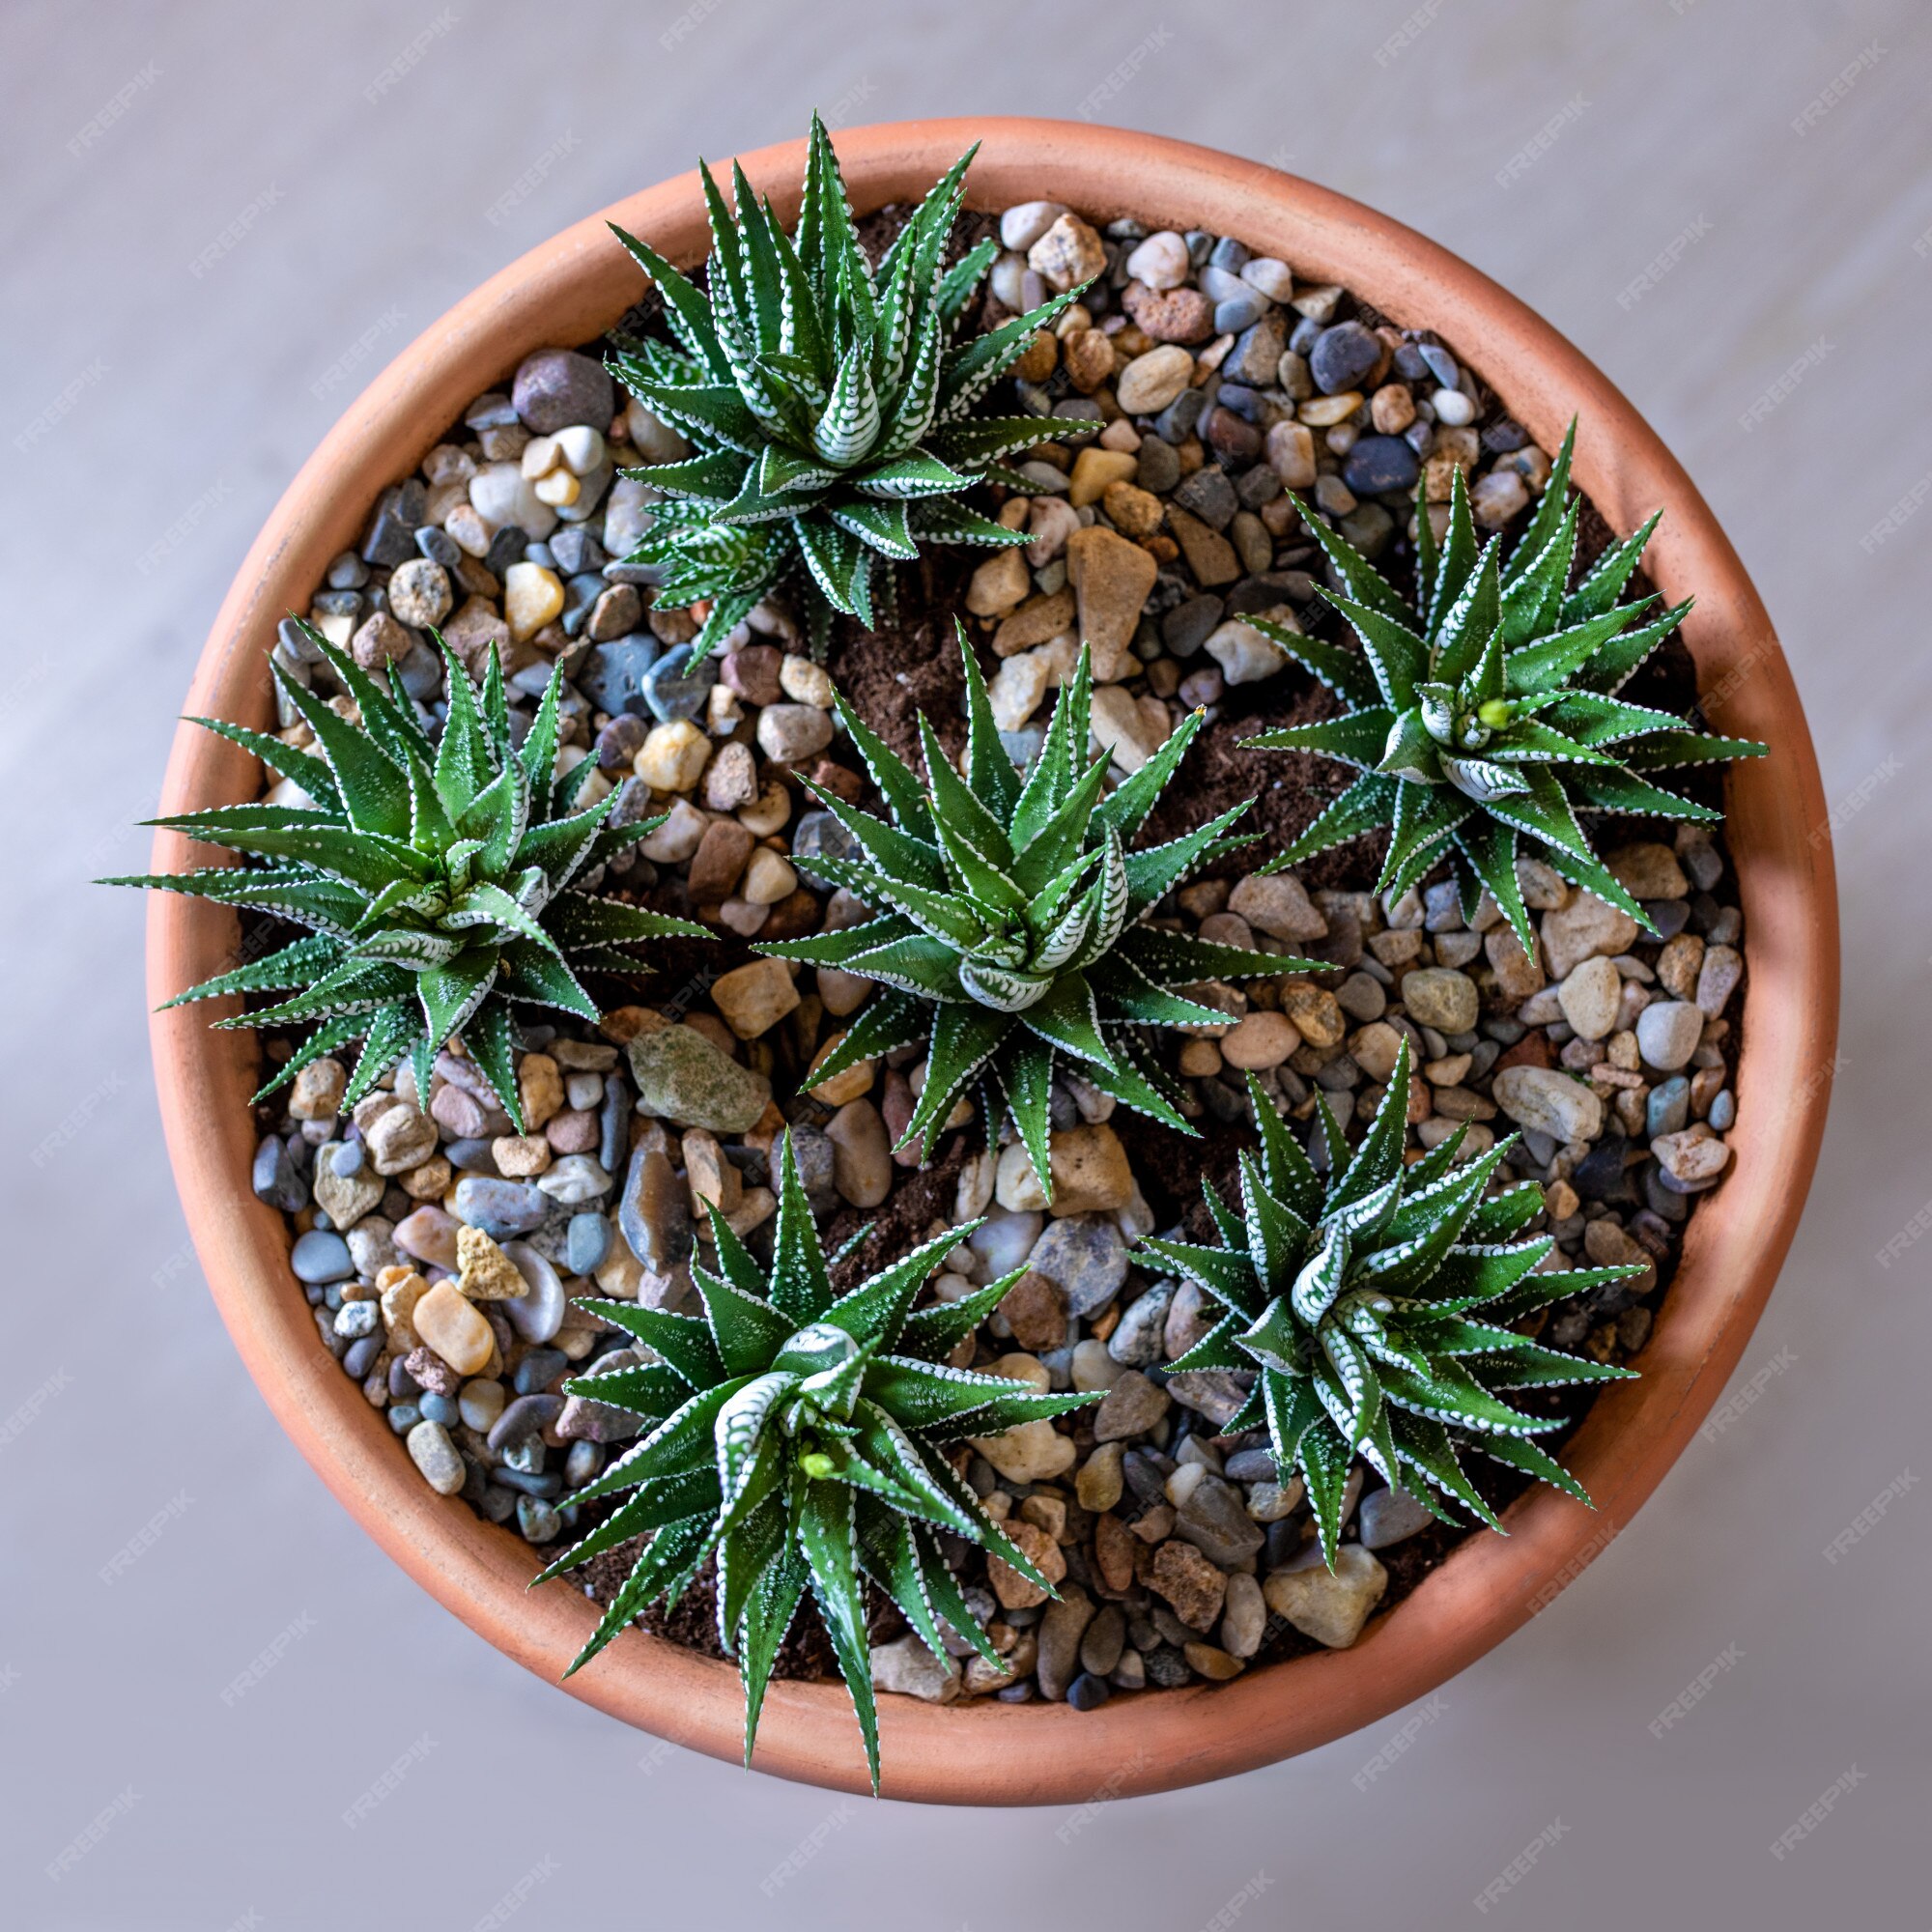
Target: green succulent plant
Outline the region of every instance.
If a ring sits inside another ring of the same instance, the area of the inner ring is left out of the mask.
[[[1514,864],[1520,852],[1543,860],[1563,877],[1655,930],[1642,907],[1599,860],[1577,812],[1639,814],[1711,822],[1722,813],[1659,786],[1646,774],[1766,753],[1764,744],[1700,733],[1677,714],[1622,700],[1615,694],[1690,611],[1690,599],[1658,612],[1656,596],[1618,603],[1662,512],[1605,554],[1572,589],[1580,500],[1568,492],[1576,427],[1573,420],[1532,520],[1505,561],[1499,536],[1480,546],[1462,475],[1454,476],[1446,532],[1439,543],[1418,497],[1416,603],[1413,607],[1313,508],[1296,503],[1344,587],[1321,592],[1356,633],[1360,652],[1251,619],[1350,706],[1343,717],[1257,734],[1250,747],[1310,751],[1358,768],[1360,775],[1272,864],[1284,867],[1378,827],[1391,832],[1378,891],[1401,894],[1448,858],[1468,918],[1486,888],[1529,953],[1536,946]]]
[[[661,604],[711,603],[694,651],[704,657],[775,584],[793,581],[821,643],[835,610],[873,623],[874,573],[919,556],[922,542],[1001,547],[1027,541],[962,500],[1007,454],[1061,433],[1052,417],[989,415],[980,405],[1034,337],[1082,293],[1077,287],[978,336],[957,340],[966,306],[998,253],[989,237],[949,269],[943,260],[975,146],[932,188],[873,270],[863,251],[829,134],[813,115],[799,226],[791,236],[733,163],[734,213],[701,165],[713,244],[702,292],[642,240],[613,231],[661,290],[671,342],[635,339],[611,355],[610,367],[628,391],[696,446],[690,459],[626,470],[664,494],[632,561],[662,566]]]
[[[553,1009],[595,1022],[601,1009],[577,974],[585,967],[636,974],[643,963],[625,948],[668,934],[711,937],[705,927],[573,888],[573,882],[637,842],[663,820],[611,824],[618,792],[575,810],[595,759],[555,776],[562,673],[554,674],[522,747],[514,744],[500,662],[493,648],[480,693],[439,636],[447,666],[448,719],[434,741],[412,707],[309,627],[303,628],[358,713],[355,723],[275,663],[278,688],[313,735],[313,752],[223,720],[191,720],[251,753],[308,797],[305,806],[257,801],[150,821],[259,863],[102,881],[166,891],[263,912],[309,929],[308,935],[185,991],[170,1007],[228,994],[298,989],[292,999],[215,1023],[225,1029],[316,1024],[256,1099],[273,1093],[313,1061],[361,1040],[343,1104],[351,1107],[405,1058],[412,1062],[418,1094],[428,1095],[436,1054],[458,1034],[521,1133],[524,1125],[513,1059],[517,1008]]]
[[[1495,1529],[1501,1525],[1463,1466],[1470,1452],[1533,1475],[1588,1504],[1584,1491],[1534,1438],[1564,1424],[1510,1406],[1511,1391],[1620,1379],[1633,1372],[1545,1348],[1509,1326],[1552,1301],[1642,1272],[1628,1264],[1539,1273],[1553,1238],[1514,1239],[1543,1207],[1541,1190],[1529,1180],[1485,1198],[1515,1135],[1459,1165],[1464,1126],[1411,1165],[1404,1162],[1410,1072],[1405,1041],[1380,1106],[1352,1154],[1322,1094],[1316,1097],[1328,1172],[1325,1181],[1252,1074],[1248,1082],[1261,1145],[1240,1157],[1241,1210],[1237,1215],[1204,1182],[1216,1245],[1145,1237],[1138,1246],[1194,1281],[1227,1312],[1169,1371],[1256,1371],[1253,1392],[1227,1431],[1266,1426],[1281,1481],[1302,1475],[1324,1559],[1333,1567],[1350,1464],[1358,1453],[1393,1487],[1405,1489],[1445,1521],[1460,1524],[1457,1504]]]
[[[826,1080],[851,1065],[930,1037],[924,1086],[899,1145],[930,1149],[960,1097],[978,1081],[1001,1094],[1044,1194],[1052,1196],[1048,1145],[1050,1087],[1057,1066],[1067,1067],[1118,1101],[1191,1136],[1177,1084],[1147,1049],[1146,1029],[1226,1026],[1226,1014],[1180,990],[1201,981],[1326,970],[1316,962],[1207,941],[1152,922],[1156,905],[1199,868],[1251,841],[1225,836],[1251,800],[1161,845],[1128,849],[1204,721],[1197,710],[1131,778],[1103,797],[1108,753],[1089,757],[1091,662],[1084,649],[1037,753],[1021,774],[1002,743],[978,664],[962,631],[968,730],[963,777],[952,765],[926,718],[920,716],[926,785],[842,701],[838,711],[886,803],[891,821],[858,810],[810,781],[803,781],[853,838],[863,857],[847,861],[813,856],[810,867],[879,911],[865,923],[759,949],[882,982],[815,1075]]]
[[[576,1503],[636,1492],[538,1578],[541,1582],[641,1533],[651,1537],[571,1671],[582,1667],[653,1602],[676,1600],[714,1557],[719,1642],[738,1662],[746,1701],[745,1757],[751,1763],[761,1705],[777,1654],[809,1589],[855,1707],[875,1791],[880,1762],[864,1585],[876,1583],[936,1657],[945,1657],[941,1622],[989,1661],[1005,1668],[943,1557],[941,1531],[975,1542],[1044,1590],[1051,1585],[986,1512],[941,1448],[969,1436],[989,1436],[1098,1401],[1098,1393],[1041,1393],[1012,1379],[948,1366],[948,1358],[1019,1280],[1020,1268],[958,1301],[913,1309],[923,1284],[980,1222],[953,1228],[837,1296],[787,1134],[777,1149],[778,1212],[770,1269],[760,1266],[716,1209],[708,1209],[717,1268],[691,1268],[705,1313],[682,1314],[613,1299],[582,1304],[636,1337],[653,1353],[652,1363],[573,1379],[567,1391],[645,1416],[650,1433],[572,1498]]]

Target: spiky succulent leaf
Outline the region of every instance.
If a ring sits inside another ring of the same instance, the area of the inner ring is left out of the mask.
[[[813,859],[814,869],[850,890],[881,915],[864,925],[766,946],[762,951],[869,978],[884,985],[821,1069],[821,1078],[908,1038],[930,1038],[923,1090],[900,1143],[928,1152],[961,1097],[977,1086],[1009,1115],[1044,1193],[1052,1196],[1047,1122],[1055,1071],[1071,1071],[1126,1105],[1190,1134],[1171,1081],[1147,1051],[1146,1029],[1223,1026],[1224,1012],[1187,997],[1184,989],[1205,980],[1325,971],[1308,960],[1208,942],[1150,923],[1160,901],[1203,867],[1246,841],[1229,835],[1244,805],[1164,845],[1128,847],[1201,723],[1191,717],[1133,779],[1106,796],[1107,753],[1091,753],[1091,662],[1084,651],[1033,760],[1018,774],[1001,743],[980,671],[961,629],[969,729],[963,773],[955,769],[923,718],[925,784],[838,699],[838,709],[894,816],[891,823],[820,795],[860,847],[860,860]]]
[[[964,310],[994,258],[983,245],[948,270],[943,260],[975,146],[932,187],[875,269],[865,259],[827,128],[813,114],[800,223],[791,237],[734,167],[734,212],[702,166],[713,245],[703,292],[639,239],[614,231],[663,293],[671,343],[653,341],[613,353],[610,368],[632,395],[692,443],[693,458],[632,470],[663,497],[631,561],[661,570],[661,604],[712,603],[695,648],[704,657],[767,591],[783,582],[803,595],[816,638],[835,610],[872,622],[875,578],[883,595],[893,564],[917,557],[921,539],[997,548],[1026,541],[959,500],[1009,453],[1056,435],[1052,417],[993,418],[980,407],[989,388],[1080,292],[1072,289],[997,329],[960,343]]]
[[[659,1357],[652,1366],[575,1378],[567,1392],[642,1414],[650,1431],[579,1498],[633,1492],[619,1510],[543,1572],[545,1581],[636,1533],[655,1532],[572,1670],[593,1658],[649,1604],[680,1594],[706,1554],[717,1555],[720,1643],[738,1660],[746,1696],[746,1763],[752,1759],[761,1700],[776,1653],[808,1588],[828,1632],[857,1714],[875,1791],[880,1761],[862,1579],[869,1577],[892,1598],[935,1655],[944,1654],[935,1617],[994,1657],[941,1552],[937,1530],[975,1541],[1045,1588],[1046,1583],[946,1460],[943,1446],[968,1435],[988,1436],[1099,1401],[1099,1393],[1039,1394],[1023,1382],[948,1366],[947,1356],[1012,1278],[963,1303],[912,1311],[921,1289],[980,1222],[952,1228],[843,1294],[835,1294],[787,1134],[777,1149],[780,1204],[771,1266],[762,1270],[718,1214],[709,1216],[718,1269],[693,1265],[702,1317],[600,1300],[584,1304],[633,1333]]]
[[[312,937],[183,992],[171,1005],[242,991],[295,989],[293,998],[219,1023],[227,1028],[313,1023],[318,1030],[256,1097],[274,1092],[311,1060],[351,1039],[365,1041],[345,1099],[351,1106],[407,1057],[426,1093],[436,1054],[460,1035],[520,1131],[524,1127],[509,1048],[517,1008],[551,1008],[595,1021],[600,1011],[575,967],[646,963],[620,950],[665,935],[709,936],[706,927],[583,892],[576,881],[650,829],[609,823],[616,795],[577,810],[578,776],[555,773],[558,672],[554,676],[521,753],[513,749],[506,693],[494,650],[480,694],[446,645],[448,720],[434,740],[412,705],[310,629],[309,639],[356,709],[354,724],[276,665],[276,678],[316,740],[310,753],[210,721],[197,721],[248,748],[304,786],[307,806],[250,803],[151,821],[242,855],[242,866],[105,881],[168,891],[271,913],[311,929]]]
[[[1197,1284],[1229,1313],[1175,1369],[1237,1366],[1254,1370],[1281,1480],[1303,1476],[1324,1559],[1333,1567],[1348,1468],[1355,1455],[1453,1522],[1457,1504],[1499,1528],[1462,1464],[1472,1451],[1529,1471],[1588,1502],[1581,1490],[1533,1439],[1563,1425],[1514,1406],[1509,1393],[1520,1388],[1617,1379],[1633,1372],[1544,1348],[1505,1324],[1548,1301],[1642,1272],[1636,1265],[1533,1273],[1554,1248],[1549,1238],[1518,1240],[1517,1191],[1486,1194],[1511,1140],[1459,1165],[1460,1135],[1410,1166],[1404,1159],[1411,1067],[1405,1041],[1378,1111],[1352,1154],[1321,1103],[1331,1167],[1324,1184],[1253,1075],[1248,1085],[1262,1142],[1260,1159],[1243,1158],[1242,1213],[1236,1218],[1207,1190],[1221,1239],[1209,1246],[1148,1238],[1141,1249]]]
[[[1317,752],[1363,773],[1272,865],[1291,866],[1371,829],[1389,828],[1391,847],[1378,890],[1400,893],[1448,858],[1470,908],[1487,888],[1528,952],[1536,942],[1514,872],[1518,855],[1535,857],[1654,930],[1647,915],[1604,867],[1577,812],[1628,812],[1699,821],[1720,815],[1637,775],[1674,765],[1766,753],[1757,742],[1699,738],[1682,717],[1616,700],[1615,694],[1690,610],[1689,601],[1653,614],[1654,598],[1618,602],[1658,518],[1605,554],[1573,589],[1578,501],[1567,489],[1577,425],[1573,420],[1535,515],[1506,560],[1499,538],[1480,545],[1460,470],[1453,479],[1446,534],[1438,541],[1418,497],[1418,600],[1415,608],[1310,506],[1297,505],[1344,589],[1323,592],[1360,640],[1362,659],[1258,617],[1252,621],[1351,707],[1339,718],[1256,735],[1251,746]]]

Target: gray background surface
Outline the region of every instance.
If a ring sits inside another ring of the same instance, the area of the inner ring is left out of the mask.
[[[1904,0],[1364,0],[1362,5],[780,6],[748,0],[544,6],[11,5],[0,21],[0,215],[8,263],[0,719],[5,772],[6,1280],[0,1365],[0,1923],[22,1928],[698,1923],[950,1931],[1025,1921],[1152,1928],[1244,1923],[1924,1927],[1928,1746],[1926,1401],[1932,1240],[1878,1261],[1932,1196],[1926,1150],[1928,513],[1886,534],[1880,521],[1932,474],[1924,340],[1932,301],[1931,14]],[[185,1242],[157,1128],[144,1037],[140,903],[80,882],[138,866],[173,719],[213,610],[252,533],[329,422],[389,355],[475,283],[552,231],[667,173],[801,131],[814,102],[838,122],[994,111],[1096,117],[1266,157],[1395,213],[1500,278],[1604,365],[1688,464],[1757,578],[1804,689],[1838,827],[1848,985],[1834,1116],[1805,1223],[1740,1375],[1762,1398],[1688,1454],[1638,1520],[1544,1616],[1421,1708],[1311,1756],[1214,1787],[1109,1806],[1073,1831],[1065,1813],[972,1814],[844,1802],[656,1747],[516,1668],[433,1605],[353,1526],[276,1429],[228,1344]],[[1648,1726],[1708,1666],[1728,1656],[1706,1699],[1659,1738]],[[1484,1914],[1475,1896],[1559,1820],[1535,1866]],[[1834,1784],[1835,1807],[1780,1860],[1771,1845]],[[1833,1563],[1824,1548],[1886,1491],[1893,1502]],[[229,1706],[221,1690],[280,1637],[281,1661]],[[1675,267],[1635,301],[1618,297],[1689,229]],[[398,1759],[412,1760],[354,1830],[342,1816]],[[1411,1749],[1373,1781],[1357,1775],[1416,1716]],[[1553,118],[1560,131],[1508,187],[1496,175]],[[1747,434],[1739,418],[1799,364],[1787,395]],[[485,213],[539,167],[541,180],[494,223]],[[421,57],[386,90],[378,79],[422,35]]]

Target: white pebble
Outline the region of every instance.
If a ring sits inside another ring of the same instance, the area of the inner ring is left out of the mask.
[[[1036,200],[1008,209],[1001,218],[1000,233],[1002,243],[1007,248],[1023,255],[1051,226],[1060,215],[1068,212],[1064,204],[1047,200]]]
[[[1126,266],[1128,276],[1158,292],[1181,287],[1189,277],[1190,264],[1186,242],[1175,231],[1159,231],[1141,242],[1127,257]]]

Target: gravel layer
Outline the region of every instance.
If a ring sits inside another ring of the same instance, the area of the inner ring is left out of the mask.
[[[988,1217],[935,1291],[951,1297],[1023,1263],[1029,1273],[958,1359],[1108,1394],[1098,1408],[971,1447],[965,1473],[1061,1590],[1058,1605],[962,1543],[953,1554],[1013,1673],[930,1659],[886,1610],[875,1627],[880,1685],[929,1698],[1047,1696],[1089,1708],[1120,1690],[1237,1675],[1259,1658],[1350,1641],[1457,1540],[1358,1467],[1337,1575],[1315,1563],[1299,1483],[1278,1484],[1263,1435],[1224,1435],[1240,1378],[1163,1370],[1208,1324],[1199,1293],[1138,1266],[1134,1238],[1199,1219],[1198,1178],[1226,1179],[1247,1128],[1246,1073],[1308,1124],[1320,1091],[1345,1122],[1368,1118],[1405,1037],[1421,1070],[1410,1113],[1419,1149],[1466,1124],[1470,1152],[1520,1128],[1508,1178],[1539,1180],[1563,1264],[1641,1263],[1645,1275],[1544,1313],[1544,1339],[1612,1361],[1643,1347],[1690,1206],[1727,1168],[1742,932],[1720,844],[1699,829],[1627,825],[1607,861],[1659,925],[1657,940],[1532,861],[1520,867],[1541,941],[1529,959],[1487,902],[1465,925],[1448,883],[1380,901],[1369,843],[1273,879],[1233,869],[1181,890],[1156,915],[1217,939],[1315,957],[1328,973],[1203,990],[1228,1016],[1217,1037],[1166,1037],[1205,1139],[1188,1147],[1071,1079],[1054,1093],[1055,1160],[1072,1179],[1049,1216],[966,1107],[928,1170],[891,1151],[922,1083],[917,1047],[810,1088],[810,1070],[866,999],[867,981],[755,957],[750,944],[851,923],[859,902],[815,884],[810,862],[846,842],[797,779],[876,805],[830,710],[833,675],[903,753],[920,708],[956,744],[959,677],[942,639],[967,615],[1010,751],[1023,761],[1084,639],[1094,651],[1094,743],[1127,775],[1197,706],[1210,722],[1152,837],[1259,790],[1257,864],[1340,787],[1338,768],[1237,747],[1257,725],[1320,714],[1327,700],[1245,618],[1336,632],[1314,593],[1321,564],[1284,492],[1308,495],[1362,551],[1403,575],[1417,482],[1437,518],[1461,468],[1485,531],[1519,527],[1550,465],[1451,351],[1224,239],[1089,226],[1050,203],[1005,214],[986,324],[1093,267],[1100,282],[1022,365],[1016,400],[1082,439],[1031,452],[999,516],[1034,541],[978,565],[937,557],[906,575],[897,627],[869,638],[843,627],[828,668],[810,661],[789,610],[763,606],[709,665],[690,666],[691,616],[653,609],[649,572],[621,562],[649,515],[647,492],[614,469],[682,453],[676,435],[617,396],[595,359],[561,348],[532,355],[378,503],[362,543],[331,563],[309,618],[439,718],[443,679],[425,631],[437,624],[473,670],[497,647],[525,725],[554,664],[566,669],[565,759],[597,761],[589,796],[621,786],[620,816],[670,815],[604,885],[712,925],[723,944],[667,946],[650,980],[616,988],[603,1029],[527,1027],[518,1070],[528,1132],[519,1135],[461,1052],[441,1054],[427,1096],[406,1071],[345,1116],[342,1065],[320,1060],[261,1113],[256,1192],[285,1210],[320,1339],[385,1416],[427,1484],[547,1548],[588,1525],[572,1496],[636,1431],[635,1417],[561,1393],[564,1378],[639,1359],[629,1340],[573,1303],[585,1293],[680,1305],[706,1199],[753,1245],[770,1240],[772,1142],[787,1124],[829,1242],[874,1221],[858,1271],[963,1218]],[[708,1580],[648,1625],[709,1649]],[[780,1668],[823,1675],[830,1656],[802,1625]],[[275,647],[299,677],[329,683],[294,625]],[[629,1561],[619,1549],[585,1573],[606,1599]],[[1644,673],[1688,694],[1682,650]]]

